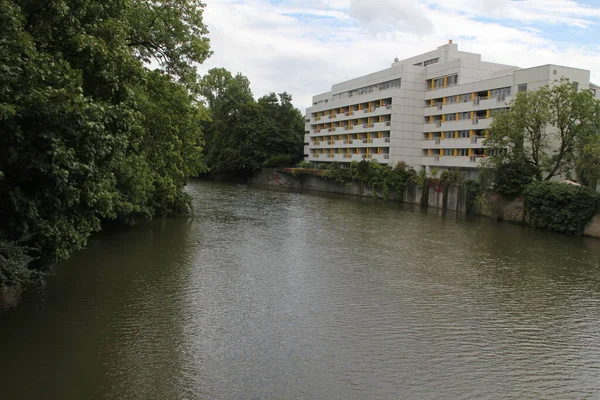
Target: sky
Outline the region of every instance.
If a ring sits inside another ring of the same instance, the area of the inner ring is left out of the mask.
[[[593,82],[600,83],[600,0],[332,0],[205,0],[204,22],[208,26],[213,54],[198,70],[202,74],[214,67],[223,67],[234,73],[240,72],[249,78],[254,97],[286,91],[292,95],[294,105],[304,111],[310,104],[313,95],[329,91],[333,84],[390,67],[395,57],[406,58],[435,49],[452,39],[464,51],[480,53],[485,61],[528,67],[550,63],[588,69]]]

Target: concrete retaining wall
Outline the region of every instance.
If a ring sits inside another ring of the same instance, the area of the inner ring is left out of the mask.
[[[254,176],[251,181],[252,184],[300,190],[311,190],[315,191],[348,195],[366,197],[371,197],[384,198],[382,191],[373,192],[369,187],[363,187],[358,183],[354,182],[346,184],[340,184],[320,177],[302,174],[294,176],[288,173],[271,169],[263,169]],[[431,207],[440,208],[462,212],[465,210],[465,196],[461,196],[461,190],[457,187],[452,187],[448,188],[447,204],[444,208],[444,194],[442,189],[431,187],[426,190],[428,190],[427,206]],[[414,183],[409,181],[403,195],[401,201],[405,203],[414,204],[421,204],[421,202],[424,190]],[[388,197],[388,199],[397,200],[397,195],[394,189],[390,187]]]
[[[251,179],[251,184],[287,189],[306,190],[355,196],[384,198],[380,191],[373,192],[370,188],[364,188],[358,183],[341,184],[316,176],[302,174],[295,176],[281,171],[270,169],[263,169]],[[521,196],[513,200],[507,200],[496,194],[482,196],[475,211],[476,214],[502,221],[526,224],[524,200]],[[453,186],[448,189],[446,204],[444,204],[444,193],[442,189],[433,187],[427,188],[428,192],[427,205],[431,207],[460,212],[466,212],[466,189]],[[424,190],[414,183],[409,181],[403,195],[401,202],[421,205]],[[600,238],[600,216],[596,216],[584,231],[585,236]],[[390,188],[388,199],[397,200],[395,191]]]
[[[583,234],[586,236],[592,236],[590,237],[600,238],[600,216],[596,216],[585,229]]]

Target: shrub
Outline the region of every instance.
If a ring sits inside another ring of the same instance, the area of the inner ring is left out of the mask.
[[[297,165],[298,168],[309,169],[314,168],[314,166],[311,162],[303,161],[301,163],[300,161]]]
[[[331,179],[338,183],[345,183],[352,179],[351,173],[349,168],[342,168],[341,164],[334,162],[329,165],[323,176],[327,178]]]
[[[288,154],[274,154],[276,155],[271,155],[265,163],[265,167],[273,167],[288,166],[293,165],[294,161],[294,157],[292,155]]]
[[[523,160],[521,161],[517,160],[510,162],[504,163],[493,169],[484,169],[480,179],[485,187],[509,199],[520,196],[524,191],[526,186],[534,182],[535,170],[530,164]]]
[[[600,194],[585,187],[555,182],[537,182],[527,186],[524,192],[526,213],[530,225],[547,230],[575,234],[581,234],[589,222],[600,210]]]
[[[0,292],[1,294],[5,286],[17,285],[36,281],[41,279],[41,274],[37,270],[29,268],[29,264],[36,259],[29,254],[33,249],[19,245],[19,244],[0,239]]]

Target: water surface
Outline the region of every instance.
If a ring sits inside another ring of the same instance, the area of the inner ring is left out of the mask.
[[[0,310],[0,393],[7,399],[477,399],[600,398],[600,240],[558,235],[483,219],[461,219],[406,209],[399,204],[334,196],[281,192],[240,185],[197,182],[190,184],[196,211],[195,219],[160,219],[124,232],[97,234],[86,249],[58,266],[57,272],[38,293],[26,292],[19,305]]]

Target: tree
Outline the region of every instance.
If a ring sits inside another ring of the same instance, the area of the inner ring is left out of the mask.
[[[68,256],[71,252],[85,246],[88,236],[109,219],[131,222],[137,218],[184,209],[188,200],[183,191],[184,180],[202,169],[200,119],[206,114],[191,93],[196,89],[193,62],[202,62],[210,53],[202,19],[203,4],[196,0],[153,1],[131,0],[50,0],[42,2],[27,0],[3,0],[0,4],[0,185],[0,285],[23,282],[38,274],[26,272]],[[159,69],[152,72],[148,63],[158,64]]]
[[[210,69],[200,82],[200,91],[210,111],[210,120],[205,123],[207,163],[213,173],[235,173],[244,174],[265,166],[274,166],[282,164],[292,165],[301,160],[303,148],[304,121],[300,111],[294,108],[291,102],[291,96],[285,92],[279,95],[271,93],[255,101],[247,78],[239,73],[234,76],[224,68]]]
[[[198,0],[129,0],[127,4],[125,17],[127,21],[125,41],[130,48],[134,49],[134,54],[146,63],[156,62],[168,75],[176,77],[190,88],[197,89],[197,78],[194,63],[203,63],[211,54],[207,29],[203,22],[203,11],[205,4]]]
[[[576,167],[577,176],[579,181],[583,184],[595,188],[600,180],[600,102],[596,102],[595,114],[588,126],[588,128],[583,135],[579,138]]]
[[[543,87],[536,91],[518,93],[509,110],[497,114],[490,128],[490,134],[485,143],[486,151],[489,156],[486,167],[497,169],[503,163],[527,164],[531,166],[536,180],[549,180],[556,176],[569,174],[575,166],[577,153],[577,146],[582,136],[586,135],[594,118],[596,103],[590,91],[577,91],[573,84],[566,79],[562,79],[551,87]]]

